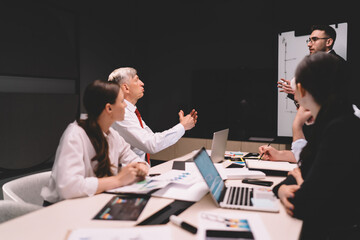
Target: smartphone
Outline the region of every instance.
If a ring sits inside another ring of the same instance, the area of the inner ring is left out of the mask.
[[[206,236],[205,240],[229,240],[248,239],[254,239],[252,232],[248,231],[235,231],[217,230],[206,230]]]
[[[271,181],[260,180],[254,179],[244,179],[243,178],[242,183],[246,183],[251,184],[265,186],[272,186],[273,182]]]
[[[173,164],[172,169],[179,170],[185,170],[185,161],[173,161]]]

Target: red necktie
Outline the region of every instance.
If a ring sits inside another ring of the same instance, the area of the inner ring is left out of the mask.
[[[137,108],[135,111],[135,113],[140,123],[140,125],[143,129],[144,128],[142,123],[141,116]],[[150,157],[149,153],[146,153],[146,159],[149,165],[150,165]]]

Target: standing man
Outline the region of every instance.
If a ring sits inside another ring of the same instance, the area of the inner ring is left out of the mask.
[[[309,111],[302,108],[298,112],[294,120],[292,128],[293,130],[293,140],[291,148],[291,151],[286,150],[280,151],[270,146],[263,145],[259,147],[259,152],[264,154],[264,159],[269,160],[287,160],[291,162],[295,162],[299,160],[300,153],[305,145],[307,144],[306,137],[310,135],[312,130],[311,125],[314,121],[313,117],[309,115]],[[339,71],[346,71],[345,66],[346,61],[341,56],[337,55],[333,48],[336,38],[336,31],[331,26],[325,25],[312,25],[310,38],[306,40],[310,55],[311,55],[317,52],[324,52],[332,54],[339,58],[341,63],[339,67],[343,68]],[[284,92],[288,94],[287,97],[293,100],[298,110],[299,106],[294,96],[295,90],[295,87],[290,85],[295,83],[295,77],[291,80],[282,79],[276,83],[278,83],[278,88],[281,88],[280,92]],[[339,88],[343,87],[347,84],[339,84]],[[303,124],[307,123],[307,125]]]
[[[337,57],[345,64],[345,60],[334,51],[333,48],[336,38],[336,32],[331,26],[325,25],[313,25],[311,29],[312,32],[309,38],[306,42],[309,49],[309,53],[310,55],[320,51],[329,53],[333,54]],[[281,79],[278,83],[278,87],[282,89],[280,92],[288,93],[288,97],[294,100],[294,91],[290,85],[290,81],[285,79]]]
[[[178,124],[171,128],[162,132],[154,133],[146,124],[141,117],[136,105],[137,101],[143,97],[144,93],[144,83],[139,78],[135,69],[128,67],[122,67],[114,70],[109,76],[108,80],[118,82],[120,85],[124,93],[124,98],[127,105],[125,112],[125,120],[115,122],[112,126],[131,146],[131,148],[140,158],[146,160],[150,165],[150,159],[149,154],[154,154],[174,144],[184,135],[185,131],[193,128],[197,121],[197,112],[193,109],[190,114],[184,116],[184,112],[180,109],[179,114],[179,124]]]

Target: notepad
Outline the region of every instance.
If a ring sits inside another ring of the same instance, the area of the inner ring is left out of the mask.
[[[295,163],[291,163],[283,161],[275,161],[257,160],[253,160],[247,159],[245,160],[247,167],[251,170],[268,171],[272,171],[280,173],[282,172],[286,175],[287,172],[292,170],[297,167],[297,164]]]

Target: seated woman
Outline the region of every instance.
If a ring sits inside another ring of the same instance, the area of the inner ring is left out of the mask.
[[[65,199],[89,196],[103,192],[107,190],[119,187],[133,183],[142,179],[146,176],[149,168],[148,164],[139,158],[134,152],[130,150],[130,145],[114,130],[110,127],[114,122],[123,120],[126,106],[123,93],[117,83],[97,80],[87,86],[84,95],[83,102],[89,117],[85,120],[78,120],[70,124],[62,135],[57,151],[49,183],[41,190],[41,195],[44,199],[44,206],[61,201]]]
[[[290,172],[286,180],[274,187],[273,192],[277,194],[289,215],[303,220],[301,239],[360,239],[359,225],[360,221],[360,196],[357,192],[360,182],[358,175],[360,167],[360,157],[355,151],[360,145],[360,119],[354,113],[352,105],[347,101],[345,92],[341,91],[337,86],[343,82],[343,76],[339,68],[339,60],[330,54],[319,52],[304,58],[297,67],[296,76],[295,96],[301,106],[310,111],[315,120],[312,134],[300,155],[300,167]],[[350,153],[344,156],[343,152]]]
[[[299,156],[302,150],[307,143],[303,129],[306,125],[307,133],[307,137],[309,137],[311,133],[311,128],[313,123],[313,119],[310,111],[305,109],[301,106],[299,106],[294,120],[292,126],[293,137],[293,141],[291,146],[291,150],[278,150],[271,146],[265,145],[259,147],[259,153],[263,156],[262,158],[263,160],[278,161],[286,161],[295,163],[299,161]],[[295,77],[293,80],[295,81]]]

